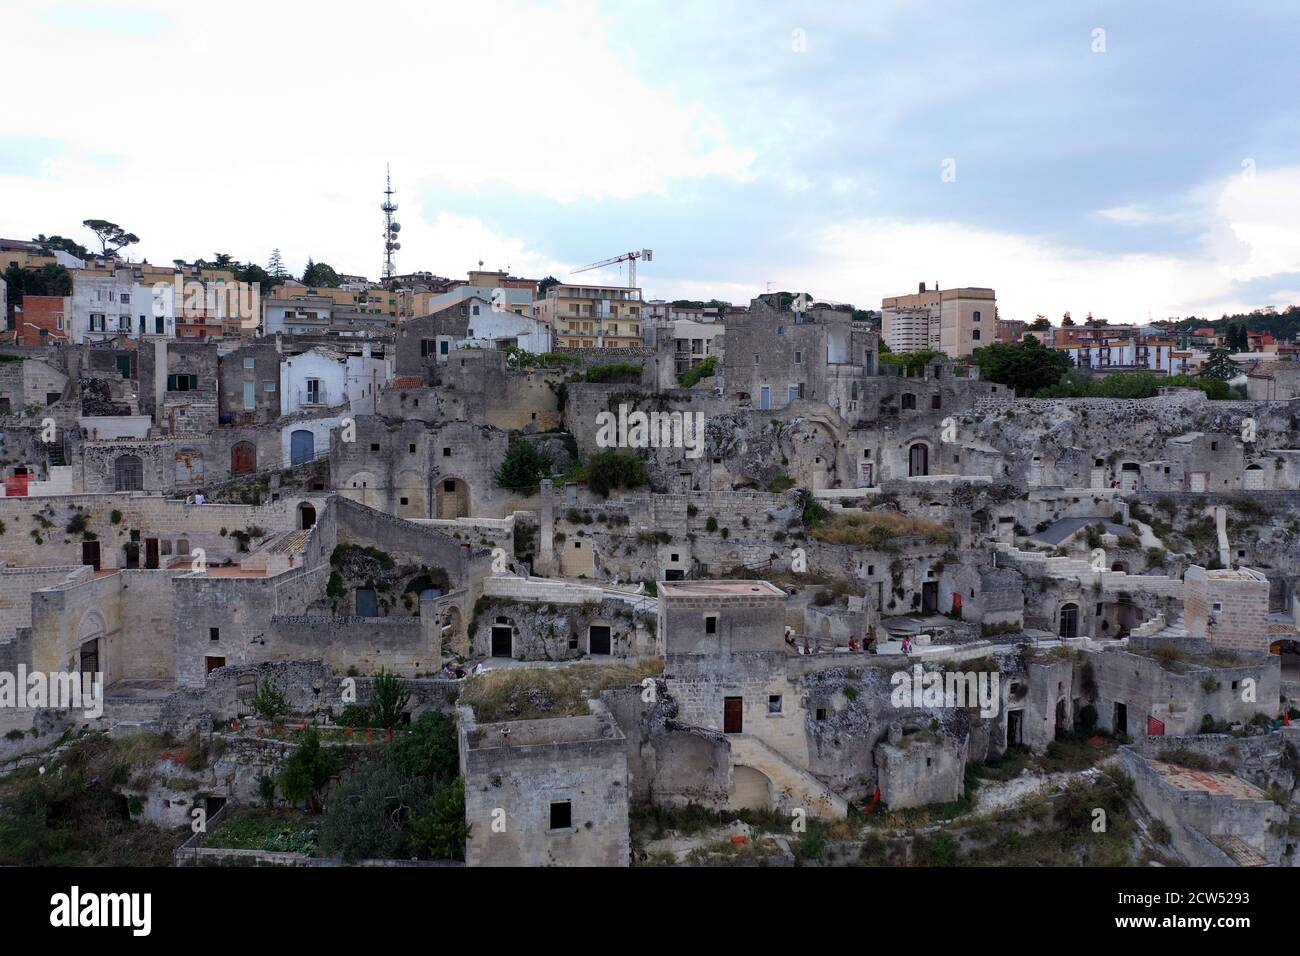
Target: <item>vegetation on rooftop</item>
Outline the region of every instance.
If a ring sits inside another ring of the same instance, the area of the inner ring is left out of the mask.
[[[481,723],[589,715],[588,699],[596,698],[603,690],[640,684],[645,678],[658,676],[663,671],[663,660],[649,659],[636,662],[599,664],[583,663],[559,667],[537,668],[518,667],[494,669],[467,679],[460,702],[473,708],[477,720]]]

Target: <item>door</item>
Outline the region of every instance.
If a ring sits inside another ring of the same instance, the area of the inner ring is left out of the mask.
[[[131,359],[129,355],[120,355],[116,357],[116,367],[119,374],[124,378],[131,378]]]
[[[81,673],[95,674],[100,672],[99,649],[99,639],[97,638],[85,642],[81,645],[79,659]]]
[[[771,388],[767,385],[760,386],[760,410],[770,410],[771,406]]]
[[[1260,466],[1253,464],[1246,467],[1244,486],[1248,490],[1264,490],[1263,471]]]
[[[1202,472],[1194,472],[1190,474],[1190,490],[1193,492],[1204,492],[1206,489],[1206,473]]]
[[[154,538],[145,539],[145,569],[159,569],[159,540]]]
[[[938,612],[938,594],[939,582],[930,581],[922,583],[922,612],[926,614],[933,614]]]
[[[357,617],[379,617],[379,612],[377,591],[372,588],[358,588],[355,595],[355,608]]]
[[[1063,639],[1073,639],[1077,637],[1078,631],[1078,606],[1073,604],[1067,604],[1061,608],[1060,617],[1059,636]]]
[[[1012,710],[1008,712],[1007,733],[1007,739],[1006,743],[1007,747],[1018,745],[1022,743],[1023,710]]]
[[[743,697],[726,697],[724,701],[724,733],[731,734],[738,734],[743,732]]]
[[[206,668],[205,673],[209,674],[217,669],[225,666],[227,659],[223,656],[208,656],[206,659]]]
[[[508,626],[493,626],[491,633],[491,656],[495,658],[512,658],[512,629]]]
[[[101,559],[100,550],[100,543],[97,541],[82,541],[82,565],[91,565],[97,572],[100,568],[100,563]]]
[[[602,626],[594,625],[589,628],[589,653],[593,655],[607,655],[611,653],[611,630],[609,626]]]
[[[250,441],[237,442],[232,448],[231,455],[231,473],[236,475],[252,473],[256,471],[256,448]]]
[[[1113,723],[1112,732],[1115,736],[1128,735],[1127,704],[1120,702],[1115,702],[1113,713]]]
[[[310,461],[314,456],[314,435],[310,430],[300,429],[291,432],[291,464],[295,465]]]
[[[919,443],[912,446],[909,451],[909,477],[928,475],[928,448],[924,445]]]

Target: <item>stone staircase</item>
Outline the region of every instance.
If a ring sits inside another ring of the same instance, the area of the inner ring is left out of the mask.
[[[761,772],[771,781],[775,806],[786,811],[803,807],[811,816],[841,819],[847,816],[848,805],[845,799],[837,795],[810,773],[799,768],[757,737],[746,734],[729,734],[726,738],[730,746],[730,762],[733,769],[737,766],[748,766]]]

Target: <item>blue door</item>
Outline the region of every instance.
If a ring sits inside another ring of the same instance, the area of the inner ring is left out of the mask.
[[[292,431],[291,438],[291,464],[296,465],[309,461],[314,457],[314,436],[311,431],[303,429]]]

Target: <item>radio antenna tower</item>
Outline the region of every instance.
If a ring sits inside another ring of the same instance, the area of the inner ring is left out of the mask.
[[[391,186],[391,170],[386,166],[386,180],[385,199],[381,206],[384,215],[385,227],[384,232],[385,248],[384,263],[382,272],[384,280],[391,280],[395,274],[394,253],[401,248],[398,238],[401,228],[400,224],[394,220],[394,214],[399,207],[392,199],[394,192]]]

